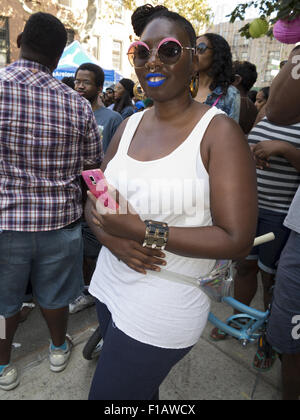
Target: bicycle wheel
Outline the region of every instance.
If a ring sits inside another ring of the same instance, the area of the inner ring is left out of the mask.
[[[98,327],[91,336],[87,342],[83,350],[83,357],[87,360],[91,360],[98,356],[101,350],[103,343],[103,341],[100,330],[100,327]]]

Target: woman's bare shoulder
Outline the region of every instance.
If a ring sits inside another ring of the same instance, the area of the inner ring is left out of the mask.
[[[239,124],[234,120],[225,114],[222,113],[215,115],[210,124],[206,133],[205,138],[211,141],[220,141],[220,139],[226,142],[234,142],[238,140],[243,140],[246,144],[246,138]]]

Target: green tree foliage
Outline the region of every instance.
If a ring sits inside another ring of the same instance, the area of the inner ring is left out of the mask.
[[[248,8],[253,7],[258,9],[260,17],[269,20],[270,24],[272,25],[280,19],[286,20],[292,20],[300,14],[300,0],[251,0],[246,3],[238,4],[236,8],[232,12],[229,16],[230,16],[230,22],[234,22],[237,20],[245,20],[245,15]],[[249,23],[240,29],[241,35],[247,38],[251,38],[249,31]],[[271,27],[267,35],[271,37],[273,33]]]
[[[167,0],[158,3],[163,4],[171,10],[177,12],[182,15],[193,24],[197,35],[200,34],[206,24],[208,24],[211,18],[211,11],[206,0],[194,0],[190,1],[182,0]]]
[[[190,1],[182,0],[153,0],[148,2],[154,5],[163,5],[173,11],[177,12],[182,15],[190,21],[193,25],[197,34],[201,32],[204,26],[210,21],[211,17],[211,10],[208,5],[207,0],[188,0]],[[132,11],[136,8],[136,4],[135,0],[123,0],[122,2],[125,7]]]

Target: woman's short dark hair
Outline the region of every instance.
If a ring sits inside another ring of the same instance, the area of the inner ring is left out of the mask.
[[[165,7],[161,5],[155,6],[155,7],[150,4],[146,4],[146,5],[138,7],[133,14],[131,20],[134,31],[139,38],[148,24],[153,20],[159,18],[165,18],[174,22],[182,26],[187,33],[189,37],[192,48],[196,46],[196,34],[194,29],[191,23],[186,19],[182,16],[177,13],[170,11]]]
[[[205,36],[210,42],[213,49],[213,61],[210,69],[208,74],[213,80],[209,88],[213,91],[218,86],[222,88],[224,94],[226,94],[229,86],[233,83],[232,55],[230,47],[227,41],[221,36],[217,34],[213,33],[207,33],[200,36]]]
[[[55,59],[61,55],[67,43],[67,33],[65,28],[61,21],[54,16],[47,13],[39,12],[30,16],[25,25],[23,33],[22,32],[21,46],[25,46],[36,53],[49,57],[51,59]]]
[[[259,90],[262,91],[264,96],[267,101],[269,97],[270,87],[265,87]]]
[[[247,93],[253,87],[257,80],[258,75],[257,73],[257,69],[255,65],[247,61],[235,61],[233,64],[233,73],[236,74],[240,75],[242,79],[241,84]]]
[[[103,87],[105,77],[104,72],[101,67],[93,63],[84,63],[80,65],[76,71],[75,75],[75,79],[79,70],[86,70],[94,73],[95,85],[98,87]]]
[[[255,89],[251,90],[250,90],[247,95],[252,102],[255,103],[256,101],[257,90],[253,90]]]

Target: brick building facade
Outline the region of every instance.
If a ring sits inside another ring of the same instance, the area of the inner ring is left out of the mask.
[[[131,11],[122,5],[119,0],[0,0],[0,68],[16,60],[19,54],[16,43],[17,35],[21,33],[30,14],[40,11],[51,13],[59,18],[64,24],[68,33],[68,44],[77,39],[86,51],[94,57],[104,69],[113,69],[124,77],[132,77],[132,68],[128,62],[126,54],[133,35],[131,24]]]
[[[239,29],[247,23],[252,21],[236,21],[235,23],[225,22],[214,26],[209,29],[208,32],[218,33],[226,39],[231,47],[233,58],[234,60],[249,61],[257,66],[258,78],[256,85],[256,87],[261,87],[270,86],[277,70],[278,72],[279,66],[274,62],[279,62],[287,59],[294,46],[280,43],[276,39],[272,39],[266,36],[256,39],[247,39],[239,34]]]
[[[60,18],[65,25],[68,31],[69,42],[72,42],[76,36],[76,19],[72,12],[57,1],[53,0],[1,0],[0,5],[0,68],[11,62],[15,61],[18,57],[19,53],[16,42],[18,34],[22,32],[23,28],[31,13],[42,11],[50,13]]]

